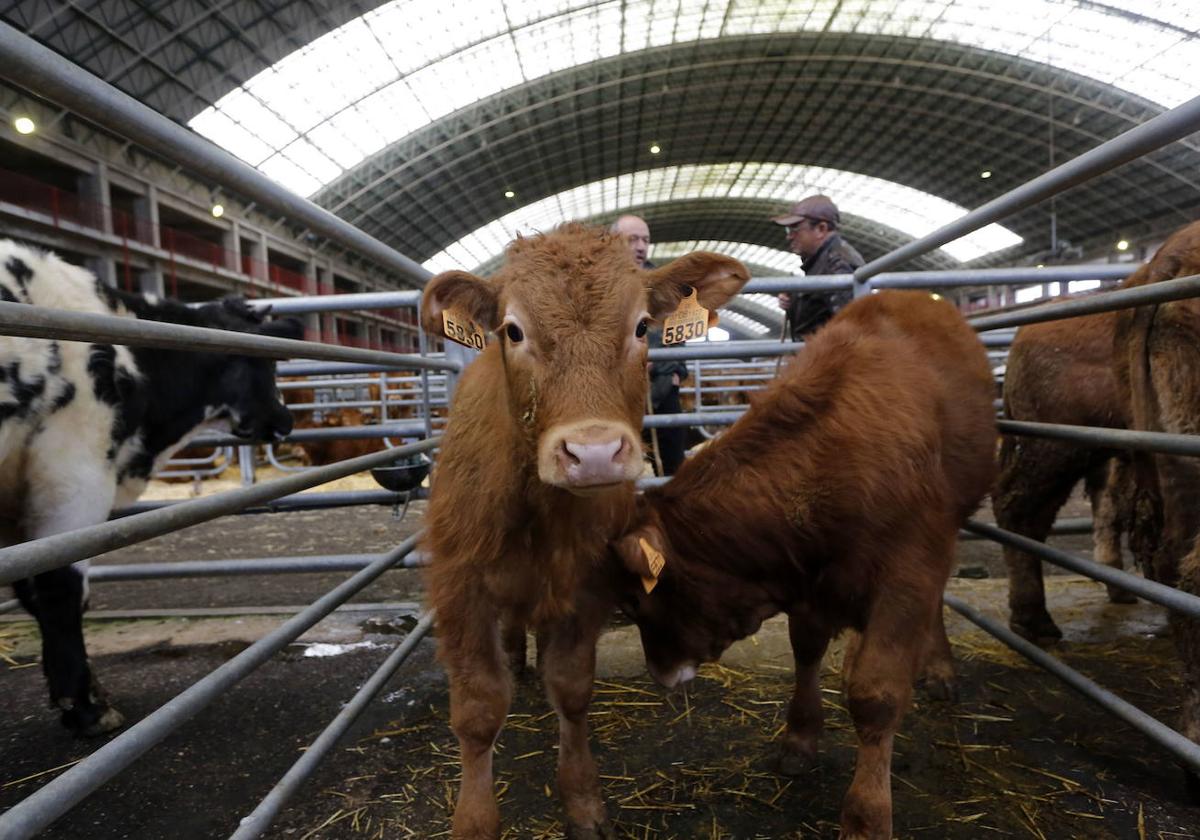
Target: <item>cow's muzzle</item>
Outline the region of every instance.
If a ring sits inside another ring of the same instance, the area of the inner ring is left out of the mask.
[[[633,431],[626,423],[606,422],[591,422],[556,426],[544,433],[539,449],[539,476],[545,483],[574,490],[591,488],[598,489],[637,479],[641,472],[641,448]]]

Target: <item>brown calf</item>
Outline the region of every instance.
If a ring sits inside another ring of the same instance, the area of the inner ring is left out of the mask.
[[[534,627],[546,691],[560,721],[558,785],[571,838],[612,838],[587,737],[586,715],[592,691],[596,638],[615,607],[616,593],[604,587],[606,547],[631,525],[633,484],[643,468],[639,431],[647,390],[647,323],[674,310],[690,285],[709,311],[726,302],[749,278],[737,260],[698,252],[649,273],[635,268],[622,238],[572,224],[551,233],[517,241],[509,247],[503,269],[487,280],[456,270],[432,278],[423,296],[422,325],[428,331],[443,336],[443,311],[453,308],[499,336],[464,373],[457,389],[432,486],[426,545],[432,556],[427,578],[430,599],[437,612],[439,655],[450,677],[451,724],[460,742],[463,776],[453,823],[454,838],[498,838],[501,830],[492,774],[493,745],[507,715],[512,681],[501,645],[501,628]]]
[[[1112,347],[1116,313],[1101,314],[1030,325],[1019,329],[1008,356],[1004,388],[1005,417],[1013,420],[1120,428],[1125,428],[1128,421],[1112,369]],[[991,497],[998,526],[1043,542],[1063,505],[1079,479],[1085,479],[1093,510],[1096,561],[1122,569],[1121,534],[1130,527],[1132,489],[1127,455],[1107,450],[1086,448],[1067,442],[1023,436],[1006,436],[1001,443],[999,475]],[[1010,627],[1026,639],[1060,638],[1062,634],[1046,609],[1041,560],[1006,545],[1003,551],[1009,572]],[[1137,600],[1123,590],[1109,586],[1109,599],[1120,604]]]
[[[1117,319],[1114,342],[1114,365],[1119,391],[1129,407],[1130,429],[1200,435],[1200,300],[1191,298],[1121,311]],[[1150,578],[1200,597],[1200,458],[1136,452],[1132,454],[1135,488],[1133,535],[1151,558],[1143,567]],[[1200,743],[1200,620],[1171,612],[1172,633],[1183,664],[1184,688],[1180,727],[1184,735]],[[1125,282],[1129,288],[1200,273],[1200,222],[1195,222],[1174,233],[1147,264]],[[1192,796],[1200,801],[1200,779],[1193,774],[1187,775]]]
[[[918,673],[947,690],[954,677],[942,619],[941,594],[952,567],[957,530],[987,492],[994,473],[995,430],[992,377],[982,344],[951,305],[919,292],[884,292],[855,301],[812,337],[806,347],[730,430],[686,463],[666,487],[648,493],[639,508],[639,525],[617,543],[627,607],[638,623],[650,672],[667,687],[693,676],[698,662],[715,659],[733,642],[752,633],[772,614],[787,612],[796,668],[796,683],[783,744],[785,771],[814,761],[822,722],[818,669],[831,636],[848,627],[860,633],[847,648],[843,672],[849,709],[861,743],[854,779],[842,807],[842,838],[891,839],[891,747]],[[666,559],[652,592],[627,573],[651,577],[643,541]]]

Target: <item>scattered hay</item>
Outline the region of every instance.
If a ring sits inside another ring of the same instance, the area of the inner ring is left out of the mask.
[[[748,670],[708,664],[687,693],[666,694],[644,678],[597,681],[591,715],[592,741],[610,814],[619,837],[639,840],[824,838],[836,836],[839,805],[852,776],[857,741],[840,693],[841,675],[836,667],[827,667],[822,684],[827,727],[820,767],[792,780],[773,773],[774,741],[784,730],[792,675],[776,668]],[[1097,726],[1077,730],[1070,710],[1082,702],[1034,670],[1009,671],[1007,650],[983,635],[956,640],[956,654],[967,673],[965,699],[954,706],[926,702],[919,692],[897,743],[893,774],[897,838],[912,838],[1168,838],[1189,836],[1160,812],[1143,808],[1144,796],[1122,799],[1113,779],[1136,786],[1140,778],[1128,768],[1108,771],[1108,758],[1152,749],[1096,711]],[[377,772],[348,779],[321,795],[331,804],[327,816],[296,832],[306,838],[447,837],[459,778],[458,747],[448,727],[445,698],[430,692],[428,712],[372,733],[357,745]],[[562,837],[561,809],[554,792],[557,722],[533,680],[518,685],[512,713],[497,745],[496,772],[506,839]],[[1084,672],[1104,673],[1117,661],[1122,675],[1155,671],[1161,684],[1175,671],[1166,641],[1142,639],[1137,644],[1081,646],[1061,652]],[[1063,716],[1058,729],[1047,725],[1047,695]],[[1085,753],[1095,760],[1092,768],[1073,766]]]

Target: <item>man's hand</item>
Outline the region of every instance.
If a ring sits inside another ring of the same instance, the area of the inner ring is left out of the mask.
[[[672,375],[672,385],[676,387],[680,385],[680,376],[676,373]]]
[[[786,311],[791,304],[792,297],[790,293],[786,292],[782,292],[777,295],[777,300],[781,308]]]

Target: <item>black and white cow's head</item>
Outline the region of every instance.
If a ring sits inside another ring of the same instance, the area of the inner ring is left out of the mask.
[[[240,437],[269,441],[281,438],[291,432],[293,423],[292,415],[283,402],[275,382],[275,361],[266,358],[234,355],[220,357],[218,370],[204,379],[204,407],[206,419],[228,418],[232,433]],[[303,337],[303,328],[299,321],[291,318],[267,321],[268,308],[254,309],[242,297],[228,297],[197,308],[198,325],[281,338],[299,339]]]

